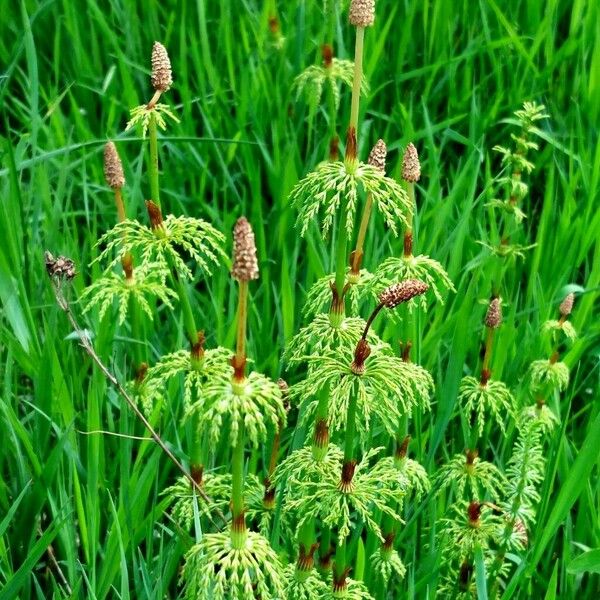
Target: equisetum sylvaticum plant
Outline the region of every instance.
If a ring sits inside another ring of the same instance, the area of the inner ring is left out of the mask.
[[[354,41],[353,61],[335,58],[333,44],[339,5],[328,1],[321,64],[311,66],[296,77],[291,89],[297,100],[308,99],[310,130],[323,131],[329,141],[327,159],[302,177],[292,189],[288,201],[298,214],[295,231],[301,238],[319,236],[332,248],[329,273],[307,291],[302,324],[281,353],[281,372],[259,373],[259,357],[248,355],[249,326],[254,294],[261,283],[259,264],[252,225],[242,214],[236,214],[232,237],[201,218],[170,213],[161,193],[161,130],[178,121],[174,108],[160,101],[174,83],[166,47],[156,41],[151,52],[151,95],[147,103],[133,109],[126,129],[139,128],[145,149],[147,182],[142,180],[144,207],[130,205],[123,164],[124,145],[109,140],[104,147],[104,179],[116,205],[117,223],[99,239],[93,264],[101,273],[83,292],[79,301],[93,331],[113,316],[131,340],[130,381],[122,386],[98,358],[97,362],[180,472],[162,492],[169,517],[185,546],[180,583],[185,598],[317,600],[323,598],[403,598],[409,571],[414,586],[415,556],[432,555],[439,597],[476,598],[484,583],[489,597],[497,597],[529,545],[546,468],[545,449],[561,419],[559,396],[569,385],[569,367],[560,359],[565,345],[577,337],[570,318],[574,305],[573,292],[561,299],[555,319],[547,321],[540,332],[540,357],[515,381],[504,381],[499,355],[504,329],[514,326],[514,298],[506,298],[506,283],[531,245],[524,227],[528,192],[527,176],[535,167],[529,156],[538,150],[538,123],[547,117],[543,106],[528,102],[515,113],[517,127],[508,146],[493,148],[501,155],[500,170],[488,186],[495,197],[488,203],[491,235],[482,242],[481,326],[471,337],[481,345],[468,353],[452,416],[462,434],[463,452],[439,461],[426,461],[423,444],[410,444],[437,398],[433,375],[413,359],[430,315],[458,290],[436,258],[419,253],[416,216],[425,193],[419,182],[428,176],[415,144],[406,139],[398,156],[389,157],[385,140],[362,140],[360,99],[369,92],[363,69],[364,42],[375,19],[375,0],[351,0],[348,27]],[[197,281],[229,268],[235,307],[228,316],[236,343],[229,348],[216,345],[211,316],[197,312]],[[60,305],[76,327],[66,291],[77,270],[72,260],[46,253],[46,266]],[[152,327],[179,329],[182,346],[156,358],[145,341]],[[390,234],[392,253],[379,264],[369,255],[367,238],[383,224]],[[157,432],[166,414],[178,416],[180,462]],[[339,116],[345,104],[350,107],[343,145],[338,138]],[[81,329],[85,350],[93,356],[93,341]],[[388,175],[390,158],[397,162],[398,180]],[[505,461],[497,451],[498,442],[507,449]],[[429,369],[444,369],[429,356]],[[323,101],[325,121],[315,118]],[[274,16],[268,26],[279,32]]]

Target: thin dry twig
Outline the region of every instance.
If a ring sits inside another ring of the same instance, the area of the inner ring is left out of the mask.
[[[88,335],[79,325],[63,292],[64,279],[48,269],[51,282],[57,304],[65,313],[73,329],[79,338],[82,348],[96,364],[104,376],[115,388],[147,430],[151,438],[190,482],[196,492],[205,502],[212,503],[211,499],[198,484],[168,447],[115,376],[102,361],[96,352]],[[227,519],[219,508],[215,507],[215,512],[222,521],[227,524]],[[216,527],[215,522],[211,520]]]

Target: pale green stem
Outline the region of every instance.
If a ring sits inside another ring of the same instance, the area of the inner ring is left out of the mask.
[[[336,273],[335,284],[337,293],[339,298],[342,298],[345,281],[345,277],[347,260],[347,244],[348,234],[346,226],[347,201],[344,201],[341,208],[336,253]]]
[[[506,521],[506,524],[503,531],[502,540],[496,552],[495,558],[490,570],[490,577],[493,583],[492,584],[489,597],[493,600],[497,595],[500,582],[499,573],[505,558],[509,540],[516,523],[516,517]],[[525,484],[527,468],[527,460],[524,460],[521,469],[518,491],[513,500],[511,507],[511,515],[517,515]],[[525,448],[530,452],[532,447],[532,436],[525,436],[524,439]]]
[[[245,434],[243,422],[239,431],[236,445],[233,450],[232,457],[232,516],[231,537],[234,548],[240,549],[246,541],[246,531],[244,511],[244,443]]]
[[[356,430],[357,393],[352,393],[348,406],[346,418],[346,428],[344,436],[344,465],[353,461],[353,454]],[[335,564],[335,573],[337,579],[341,578],[347,566],[347,539],[341,540],[337,539],[338,544],[336,549]]]
[[[238,302],[237,325],[236,352],[236,357],[239,359],[245,358],[246,337],[247,319],[248,289],[248,281],[239,281],[239,297]]]
[[[360,271],[361,261],[364,250],[364,243],[366,238],[366,234],[372,210],[373,202],[372,194],[368,192],[362,216],[355,249],[353,257],[352,272],[353,274],[358,275]]]
[[[149,171],[150,181],[151,199],[160,207],[159,175],[158,154],[158,130],[155,112],[152,110],[150,117],[148,129],[149,137],[149,150],[150,154]]]
[[[359,107],[361,83],[363,72],[363,58],[364,36],[365,28],[361,27],[357,27],[355,45],[354,71],[353,80],[351,106],[350,127],[358,128]]]

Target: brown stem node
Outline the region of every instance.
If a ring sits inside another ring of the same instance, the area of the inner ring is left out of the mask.
[[[408,340],[404,343],[405,342],[400,342],[401,357],[402,361],[406,363],[410,363],[411,361],[410,355],[412,347],[412,341]]]
[[[353,161],[357,160],[357,140],[356,131],[355,127],[352,126],[348,128],[346,142],[345,160],[349,161]]]
[[[411,230],[407,230],[404,235],[403,247],[404,251],[404,257],[411,257],[413,254],[413,233]]]
[[[339,157],[339,137],[335,134],[331,139],[329,145],[329,159],[332,163],[338,161]]]
[[[338,593],[343,592],[347,587],[347,578],[351,570],[351,567],[346,567],[342,573],[338,575],[334,568],[333,579],[333,592]]]
[[[333,47],[329,44],[324,44],[322,47],[322,51],[323,65],[326,69],[332,67],[333,55]]]
[[[163,218],[162,213],[160,207],[156,203],[151,200],[146,200],[145,203],[150,221],[151,226],[152,230],[163,228]]]
[[[411,435],[406,435],[398,444],[396,448],[395,454],[395,458],[399,460],[406,458],[409,444],[411,439]]]
[[[340,490],[343,492],[349,492],[352,486],[352,482],[354,475],[357,463],[354,459],[343,463],[342,467],[342,471],[340,485]]]
[[[392,531],[390,531],[384,535],[384,541],[382,545],[384,550],[387,551],[391,550],[393,547],[394,541],[396,536],[396,532]]]
[[[300,543],[299,548],[299,555],[297,563],[297,568],[302,571],[311,571],[314,566],[314,555],[319,547],[319,543],[313,543],[306,551],[306,546],[302,543]]]
[[[197,360],[202,360],[204,356],[205,351],[204,346],[206,340],[204,331],[202,330],[197,332],[197,340],[192,346],[191,353],[192,359]]]
[[[245,511],[243,511],[237,515],[232,517],[232,531],[236,533],[242,533],[246,530],[245,515]]]
[[[481,373],[480,380],[480,386],[485,387],[490,379],[491,379],[491,375],[492,375],[490,370],[486,368],[484,368]]]
[[[359,376],[363,375],[365,370],[365,361],[369,356],[371,352],[369,345],[365,339],[361,338],[357,344],[354,355],[354,359],[350,367],[351,371],[356,375]]]
[[[478,527],[481,515],[483,504],[476,501],[474,501],[469,504],[467,510],[469,522],[469,525],[473,527]]]
[[[190,468],[190,474],[197,486],[202,486],[203,482],[203,478],[204,466],[202,465],[196,465],[192,464]]]
[[[234,369],[233,380],[238,383],[242,382],[245,378],[245,369],[247,360],[245,356],[240,356],[234,355],[231,360],[231,364]]]
[[[315,446],[319,448],[325,448],[329,443],[329,430],[327,420],[322,418],[317,421],[315,426],[314,441]]]

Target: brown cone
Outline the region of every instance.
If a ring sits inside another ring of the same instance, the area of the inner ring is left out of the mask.
[[[559,309],[560,313],[562,317],[567,317],[571,314],[574,302],[574,293],[569,293],[564,299],[562,303],[560,304]]]
[[[394,308],[400,304],[408,301],[417,296],[421,295],[426,292],[429,288],[428,284],[420,280],[414,279],[411,279],[395,284],[385,289],[379,296],[379,302],[388,308]]]
[[[380,138],[373,147],[369,155],[368,160],[368,164],[378,168],[380,171],[385,172],[386,163],[387,149],[385,142]]]
[[[349,20],[351,24],[357,27],[365,27],[373,25],[375,16],[375,0],[352,0],[350,5],[349,14]]]
[[[104,151],[104,174],[107,184],[114,189],[122,188],[125,183],[125,179],[121,161],[115,145],[111,140],[105,144]]]
[[[502,315],[501,304],[500,299],[496,297],[492,299],[489,305],[485,318],[485,325],[489,328],[493,329],[497,329],[501,325],[502,321]]]
[[[259,274],[254,234],[251,226],[245,217],[240,217],[235,225],[233,233],[234,242],[232,274],[233,278],[239,281],[250,281],[258,278]]]
[[[151,61],[152,65],[151,80],[152,85],[156,91],[165,92],[170,88],[173,82],[170,60],[166,48],[159,42],[154,42],[152,50]]]
[[[402,165],[402,178],[406,181],[412,183],[419,181],[421,174],[421,168],[417,150],[413,143],[409,143],[404,153]]]

